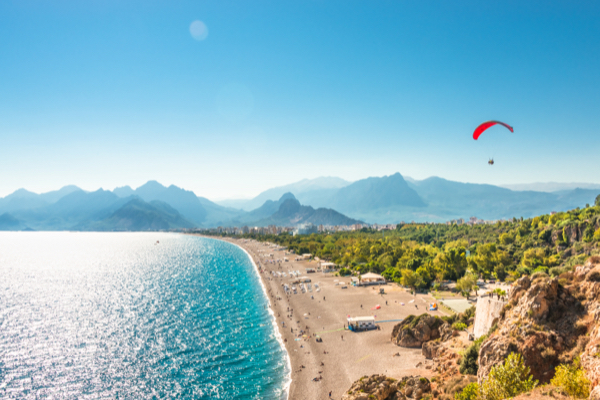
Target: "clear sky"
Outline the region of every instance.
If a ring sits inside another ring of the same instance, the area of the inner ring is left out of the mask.
[[[496,184],[553,181],[600,182],[600,1],[475,1],[381,0],[244,1],[4,0],[0,4],[0,197],[22,187],[41,193],[72,183],[89,190],[127,185],[136,187],[151,179],[183,187],[211,199],[249,197],[271,187],[320,176],[338,176],[348,180],[399,173],[419,179],[434,175],[453,180]],[[491,128],[476,143],[471,136],[475,126],[491,118],[514,125],[514,135],[500,127]],[[490,156],[497,160],[493,168],[486,165]]]

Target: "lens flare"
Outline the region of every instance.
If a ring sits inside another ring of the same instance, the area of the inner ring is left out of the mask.
[[[208,29],[205,23],[199,20],[196,20],[191,23],[189,28],[191,36],[196,40],[201,41],[206,39],[208,35]]]

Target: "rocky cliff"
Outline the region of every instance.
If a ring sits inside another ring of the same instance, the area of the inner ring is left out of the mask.
[[[531,368],[532,375],[542,383],[548,382],[554,375],[555,368],[561,363],[571,363],[575,357],[581,355],[581,364],[592,383],[593,392],[600,398],[600,359],[597,355],[600,349],[600,258],[591,257],[587,264],[553,279],[541,276],[536,279],[527,276],[519,279],[513,286],[507,304],[502,310],[497,324],[498,328],[481,345],[478,361],[478,378],[480,382],[486,377],[493,366],[499,364],[512,352],[517,352],[523,355],[525,364]]]
[[[476,339],[487,333],[493,325],[493,324],[500,316],[501,311],[506,303],[505,301],[489,296],[480,296],[477,301],[474,326],[473,333]]]

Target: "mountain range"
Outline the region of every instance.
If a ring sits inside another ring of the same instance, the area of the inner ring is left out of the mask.
[[[309,206],[302,206],[291,193],[286,193],[277,201],[268,200],[260,207],[250,212],[220,206],[205,198],[196,196],[193,192],[182,189],[173,185],[166,187],[155,181],[150,181],[135,190],[127,186],[108,191],[102,189],[92,192],[86,192],[74,186],[69,186],[53,192],[37,194],[21,189],[5,197],[0,199],[0,230],[65,230],[88,231],[145,231],[208,227],[220,225],[241,225],[264,226],[272,224],[291,226],[307,222],[330,225],[341,224],[352,224],[360,222],[345,216],[333,210],[320,208],[316,210]]]
[[[401,221],[438,222],[473,216],[490,220],[533,216],[554,211],[561,211],[592,204],[600,189],[592,188],[577,188],[553,191],[512,190],[494,185],[461,183],[434,177],[423,180],[406,179],[399,173],[388,176],[367,178],[352,183],[333,176],[307,180],[268,190],[249,200],[234,200],[218,204],[187,190],[172,185],[167,187],[155,181],[150,181],[134,190],[128,186],[116,188],[112,191],[100,189],[93,192],[87,192],[75,186],[66,186],[56,191],[40,194],[20,189],[0,200],[0,230],[91,230],[95,231],[134,230],[161,230],[202,227],[227,226],[264,226],[268,225],[291,226],[303,223],[330,225],[349,225],[364,221],[370,223],[397,223]]]

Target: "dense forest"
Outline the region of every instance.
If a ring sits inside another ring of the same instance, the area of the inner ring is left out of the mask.
[[[370,271],[380,273],[387,279],[417,288],[424,288],[438,284],[443,280],[492,279],[503,281],[513,281],[524,275],[537,273],[556,276],[582,262],[590,255],[600,254],[600,194],[594,206],[527,219],[517,219],[486,225],[411,224],[397,225],[396,230],[378,231],[364,228],[360,231],[301,235],[282,234],[278,235],[262,235],[248,234],[243,237],[275,243],[284,246],[298,254],[309,253],[326,260],[330,260],[341,266],[340,274],[349,274],[353,271],[362,273]]]

